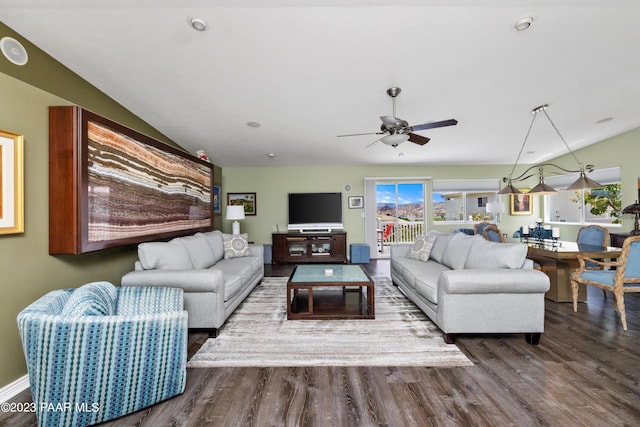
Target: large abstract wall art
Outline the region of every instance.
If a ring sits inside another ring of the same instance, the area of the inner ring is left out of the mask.
[[[49,209],[50,227],[49,250],[51,254],[76,254],[152,240],[169,238],[213,229],[213,165],[170,146],[78,107],[50,107],[50,134],[49,138],[50,162],[50,200]]]

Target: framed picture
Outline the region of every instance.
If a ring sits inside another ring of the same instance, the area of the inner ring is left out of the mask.
[[[234,205],[243,205],[244,207],[245,215],[248,216],[256,215],[257,210],[256,201],[256,192],[252,193],[227,193],[227,206]]]
[[[533,211],[533,197],[529,194],[524,193],[520,194],[510,194],[510,215],[532,215]]]
[[[360,209],[364,207],[364,201],[363,196],[349,196],[348,199],[348,207],[351,209]]]
[[[213,229],[213,165],[183,151],[79,107],[49,107],[49,254],[76,254],[180,236]]]
[[[221,202],[220,204],[221,196],[221,187],[218,185],[214,185],[213,188],[213,210],[214,214],[220,214],[221,212]]]
[[[24,198],[23,175],[23,135],[0,130],[0,234],[15,234],[24,232]]]

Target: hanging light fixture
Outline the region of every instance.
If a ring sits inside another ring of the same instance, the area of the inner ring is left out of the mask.
[[[595,169],[593,165],[585,165],[579,161],[576,155],[571,149],[546,111],[548,104],[544,104],[532,110],[533,117],[515,162],[508,177],[501,179],[507,184],[497,194],[521,194],[522,192],[512,183],[523,181],[535,175],[532,171],[537,168],[538,172],[539,181],[537,185],[531,189],[528,193],[541,195],[558,193],[558,191],[544,182],[545,166],[547,169],[553,168],[565,173],[580,173],[579,178],[566,189],[573,190],[599,188],[604,186],[586,176],[586,172],[591,172]],[[575,160],[578,166],[578,170],[570,170],[551,163],[541,163],[530,167],[517,177],[513,176],[519,160],[528,139],[535,120],[540,113],[543,113],[558,135],[571,155]]]

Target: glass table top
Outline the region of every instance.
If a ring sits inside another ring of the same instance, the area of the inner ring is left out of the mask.
[[[290,282],[297,283],[303,282],[308,283],[312,282],[316,283],[327,282],[369,282],[369,278],[360,265],[321,264],[315,264],[311,265],[297,265]]]

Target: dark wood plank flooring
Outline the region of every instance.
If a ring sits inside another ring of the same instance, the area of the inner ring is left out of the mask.
[[[527,344],[522,335],[460,335],[457,344],[474,363],[473,367],[449,368],[392,367],[234,368],[189,369],[185,393],[155,406],[105,424],[111,426],[168,426],[172,425],[253,426],[571,426],[640,426],[640,294],[627,294],[625,300],[627,307],[628,332],[623,331],[610,294],[605,299],[600,289],[589,289],[587,304],[579,304],[579,313],[573,313],[571,304],[546,302],[546,330],[538,347]],[[24,426],[36,425],[33,414],[1,414],[0,420],[1,425]],[[367,267],[372,276],[389,274],[387,261],[372,261]],[[189,355],[193,354],[207,338],[204,333],[192,333],[189,340]],[[287,276],[291,266],[268,266],[266,270],[269,276]],[[29,390],[17,396],[16,401],[30,401]]]

